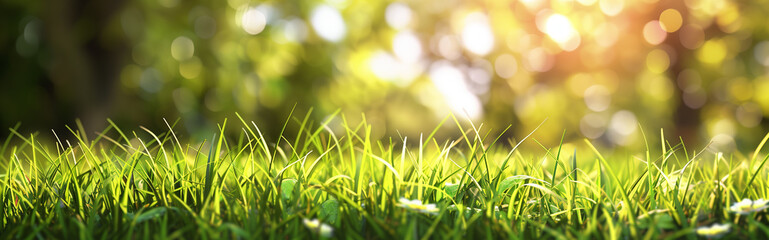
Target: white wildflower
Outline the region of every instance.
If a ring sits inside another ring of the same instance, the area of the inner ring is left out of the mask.
[[[738,214],[745,215],[755,212],[761,211],[769,207],[767,204],[769,202],[763,199],[753,200],[747,199],[743,199],[742,201],[735,203],[730,207],[730,211]]]
[[[323,223],[322,223],[317,219],[303,219],[303,222],[306,227],[312,232],[326,238],[331,237],[333,233],[333,229],[330,225]]]
[[[715,238],[719,238],[726,234],[730,231],[730,225],[726,224],[722,224],[716,223],[710,226],[706,226],[698,227],[695,232],[699,235],[710,239]]]
[[[416,199],[414,200],[410,200],[405,198],[401,198],[400,197],[398,206],[401,207],[411,210],[412,210],[424,213],[433,214],[437,214],[439,211],[435,204],[423,204],[421,200]]]

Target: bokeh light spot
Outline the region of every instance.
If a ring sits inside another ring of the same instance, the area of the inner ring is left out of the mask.
[[[598,1],[596,0],[577,0],[577,2],[578,2],[584,6],[590,6],[596,3]]]
[[[716,136],[722,134],[729,136],[733,136],[736,132],[736,128],[735,124],[732,119],[724,117],[711,119],[707,120],[708,129],[707,127],[708,133],[712,136]]]
[[[764,66],[765,66],[769,67],[769,41],[763,41],[755,45],[754,50],[754,57],[758,62]]]
[[[586,105],[590,110],[598,112],[604,111],[608,109],[610,105],[611,101],[611,97],[610,92],[607,88],[601,85],[593,85],[585,90],[584,96],[584,100]]]
[[[446,35],[439,38],[438,44],[438,51],[440,55],[447,59],[451,60],[455,60],[461,57],[462,53],[461,48],[459,41],[456,36],[450,35]]]
[[[666,31],[671,33],[677,31],[681,27],[683,20],[680,12],[675,9],[671,9],[664,10],[660,15],[659,20],[661,28]]]
[[[704,30],[698,25],[689,24],[682,27],[679,32],[678,36],[681,43],[685,48],[690,49],[695,49],[699,48],[703,44],[705,36]]]
[[[697,57],[701,62],[705,63],[714,64],[718,64],[722,62],[725,58],[727,54],[727,49],[725,43],[721,40],[716,39],[712,39],[705,42],[703,46],[699,50],[697,53]]]
[[[580,37],[579,33],[575,30],[570,21],[564,16],[560,14],[552,14],[546,20],[544,30],[546,34],[558,44],[560,48],[566,51],[571,51],[575,49],[579,46],[580,42]]]
[[[680,72],[677,77],[677,83],[680,89],[686,92],[692,91],[701,88],[702,79],[699,73],[692,69],[685,69]]]
[[[638,122],[636,116],[631,112],[627,110],[621,110],[612,115],[609,125],[609,136],[612,141],[616,144],[622,145],[626,145],[630,143],[630,135],[634,133],[637,129]]]
[[[188,79],[192,79],[198,77],[203,68],[203,67],[202,63],[200,59],[196,57],[193,57],[189,59],[180,63],[179,70],[180,75],[185,78]]]
[[[477,95],[481,95],[487,93],[489,89],[491,81],[492,74],[487,71],[486,68],[491,66],[479,66],[477,67],[473,67],[467,70],[467,74],[469,78],[468,85],[468,90],[472,93]],[[480,60],[485,63],[484,65],[490,64],[484,60]]]
[[[702,88],[698,87],[695,88],[691,90],[690,90],[683,93],[683,101],[686,106],[692,109],[698,109],[705,105],[707,101],[707,95],[703,90]]]
[[[422,55],[422,46],[419,40],[415,34],[409,31],[405,31],[399,33],[394,37],[392,45],[393,47],[393,51],[398,58],[402,61],[406,63],[413,63],[418,62]]]
[[[153,68],[147,68],[141,74],[139,82],[139,86],[145,91],[151,93],[155,93],[161,90],[164,84],[161,74],[157,69]]]
[[[736,144],[733,136],[726,134],[716,134],[711,140],[712,144],[711,145],[715,152],[716,151],[723,152],[732,151],[736,148]]]
[[[601,137],[605,133],[606,129],[606,125],[608,124],[608,120],[603,114],[595,113],[589,113],[582,117],[579,127],[582,134],[586,137],[591,139],[595,139]]]
[[[316,33],[322,38],[331,42],[337,42],[344,38],[346,31],[346,25],[341,15],[338,10],[327,5],[321,5],[313,10],[311,16],[311,23]]]
[[[546,3],[542,0],[520,0],[520,1],[525,7],[531,11],[534,11],[538,9],[544,5]]]
[[[643,35],[645,40],[649,43],[653,45],[658,45],[665,40],[667,36],[667,32],[661,28],[659,21],[655,20],[651,20],[645,25],[643,29]]]
[[[753,93],[752,89],[754,89],[754,85],[744,77],[738,77],[730,81],[731,83],[728,89],[729,94],[732,98],[738,102],[745,102],[749,100],[753,97]]]
[[[742,17],[739,9],[736,4],[730,2],[730,3],[726,4],[723,8],[718,10],[718,14],[716,20],[720,29],[726,33],[732,33],[737,31],[741,27],[742,23]]]
[[[620,13],[623,9],[625,4],[624,0],[599,0],[599,4],[601,11],[605,14],[610,16],[614,16]]]
[[[255,7],[247,9],[243,14],[241,18],[241,26],[248,34],[252,35],[256,35],[262,32],[266,26],[267,20],[265,15]]]
[[[494,65],[494,69],[498,76],[505,79],[510,78],[514,76],[518,69],[517,61],[512,55],[506,54],[502,54],[495,59]]]
[[[397,79],[397,69],[398,61],[390,54],[382,51],[378,51],[371,56],[370,63],[370,67],[374,75],[381,79],[391,81]]]
[[[389,26],[395,29],[401,30],[407,27],[411,23],[413,14],[411,9],[405,4],[400,2],[396,2],[388,5],[385,11],[385,19]]]
[[[616,25],[609,22],[605,22],[596,28],[594,34],[594,38],[597,44],[603,47],[610,47],[614,45],[617,41],[619,37],[619,30]]]
[[[651,98],[648,98],[656,102],[663,103],[667,101],[672,97],[673,93],[674,87],[670,80],[664,75],[659,74],[647,73],[648,74],[643,74],[637,83],[637,90],[641,93]],[[658,109],[662,109],[664,107],[659,105]]]
[[[524,65],[527,70],[535,72],[545,72],[549,70],[553,67],[554,63],[554,58],[543,48],[540,47],[529,50],[525,55],[525,60]]]
[[[592,86],[592,76],[586,73],[578,73],[574,74],[568,78],[566,83],[570,91],[574,96],[583,97],[586,89]]]
[[[494,46],[494,36],[488,21],[487,16],[479,12],[474,12],[467,15],[464,20],[464,27],[462,30],[462,43],[467,50],[478,55],[484,56],[492,50]]]
[[[760,124],[763,117],[763,113],[760,106],[753,102],[747,102],[737,107],[735,116],[738,122],[742,125],[749,128],[758,126]]]
[[[172,97],[174,101],[174,104],[180,113],[185,113],[190,112],[195,110],[196,104],[196,100],[195,96],[189,89],[185,88],[176,88],[172,93]]]
[[[665,72],[668,68],[670,64],[670,59],[668,54],[663,50],[659,49],[655,49],[650,52],[647,56],[646,61],[646,65],[650,72],[657,73],[661,73]]]
[[[194,44],[192,40],[184,36],[179,36],[172,41],[171,48],[171,54],[173,58],[179,61],[183,61],[191,58],[194,54]]]
[[[479,99],[469,91],[464,73],[445,60],[442,60],[435,63],[430,67],[429,76],[432,81],[441,94],[443,95],[446,102],[454,113],[460,116],[466,116],[465,113],[472,119],[476,119],[482,115],[482,105]]]
[[[294,18],[287,21],[283,24],[284,37],[289,41],[296,42],[302,42],[306,39],[308,30],[306,25],[304,21],[298,18]]]
[[[377,77],[382,80],[393,83],[400,87],[405,87],[412,83],[415,78],[422,74],[424,67],[421,63],[406,63],[400,60],[391,54],[381,50],[375,52],[368,61],[371,72]]]

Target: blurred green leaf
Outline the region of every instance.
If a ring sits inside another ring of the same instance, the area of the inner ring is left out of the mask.
[[[446,185],[444,189],[449,196],[450,197],[455,197],[459,189],[460,184],[449,184],[451,185]]]
[[[519,184],[524,180],[529,178],[531,178],[527,176],[517,175],[506,178],[500,182],[497,189],[497,193],[498,195],[503,193],[509,189]]]
[[[139,223],[159,217],[165,214],[167,210],[165,207],[156,207],[140,214],[135,220],[136,223]]]
[[[293,193],[294,188],[298,180],[294,179],[284,179],[281,183],[281,188],[282,198],[285,200],[290,200]]]
[[[321,209],[319,215],[322,220],[331,224],[335,224],[337,222],[339,214],[339,202],[335,199],[331,199],[327,200],[321,204]]]

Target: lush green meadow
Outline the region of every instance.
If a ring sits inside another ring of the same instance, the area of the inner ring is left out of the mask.
[[[767,196],[766,154],[760,153],[767,138],[748,153],[707,152],[707,145],[696,148],[667,140],[657,146],[646,146],[646,152],[603,154],[587,140],[572,144],[543,145],[536,140],[536,129],[513,140],[498,137],[505,129],[487,129],[480,124],[463,123],[448,116],[442,125],[455,125],[461,129],[456,139],[435,139],[435,129],[429,129],[419,138],[394,137],[385,139],[371,139],[372,127],[364,121],[349,125],[343,116],[313,123],[309,118],[288,118],[287,124],[295,124],[302,129],[295,135],[269,141],[262,135],[264,129],[246,119],[224,120],[209,139],[187,139],[177,134],[179,127],[167,121],[167,129],[140,128],[129,132],[111,122],[111,126],[94,137],[72,128],[72,139],[59,139],[55,143],[40,142],[41,135],[14,131],[0,148],[0,239],[148,238],[300,239],[339,238],[339,239],[682,239],[715,238],[769,238],[769,222],[765,210]],[[647,139],[667,139],[662,131],[644,134]],[[333,119],[339,120],[341,129],[332,129],[328,123]],[[236,129],[243,133],[231,138],[228,129]],[[521,143],[532,147],[525,151],[518,149]],[[743,199],[758,200],[738,203]]]

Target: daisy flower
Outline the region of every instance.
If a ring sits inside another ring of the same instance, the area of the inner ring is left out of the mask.
[[[331,237],[333,232],[333,228],[329,225],[324,223],[322,223],[317,219],[303,219],[303,224],[312,232],[326,238]]]
[[[414,200],[410,200],[405,198],[401,198],[400,197],[398,206],[401,207],[411,210],[430,214],[437,214],[439,211],[435,204],[423,204],[421,200],[416,199]]]
[[[742,215],[746,215],[755,212],[761,211],[769,207],[767,204],[769,201],[762,199],[755,200],[743,199],[742,201],[735,203],[730,207],[730,211]]]
[[[698,227],[695,232],[699,235],[710,239],[715,238],[719,238],[721,237],[730,231],[730,225],[726,224],[722,224],[716,223],[710,226],[706,226]]]

